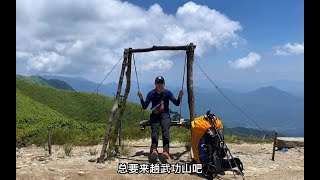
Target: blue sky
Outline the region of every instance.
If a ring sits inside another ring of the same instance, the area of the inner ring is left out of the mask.
[[[256,45],[263,44],[266,46],[272,46],[275,44],[283,44],[288,42],[288,40],[294,40],[300,42],[304,41],[304,0],[283,0],[279,1],[275,0],[263,0],[259,1],[253,0],[226,0],[222,1],[216,0],[198,0],[196,1],[192,1],[198,4],[207,6],[211,9],[215,9],[229,17],[229,18],[240,22],[244,29],[240,34],[246,38],[250,42]],[[141,0],[129,0],[128,2],[135,4],[147,10],[152,4],[157,3],[162,7],[165,13],[171,14],[175,14],[178,8],[188,2],[188,0],[147,0],[149,1]],[[263,48],[259,50],[267,50]]]
[[[304,1],[300,0],[259,0],[225,1],[211,0],[186,1],[182,0],[142,1],[143,0],[126,1],[107,0],[103,1],[55,1],[43,0],[36,4],[29,0],[18,0],[16,8],[16,69],[18,74],[28,75],[39,74],[61,75],[75,77],[82,77],[99,83],[123,54],[123,49],[128,47],[137,48],[149,47],[153,45],[184,45],[192,41],[197,45],[195,58],[217,83],[242,83],[260,83],[278,80],[303,81],[304,77]],[[155,76],[162,75],[172,84],[181,83],[183,70],[184,52],[160,52],[140,54],[135,55],[140,82],[152,83]],[[200,71],[194,64],[194,81],[199,84],[208,82]],[[119,65],[105,82],[118,81],[120,67]]]

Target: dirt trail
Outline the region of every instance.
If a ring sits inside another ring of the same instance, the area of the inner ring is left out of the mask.
[[[65,155],[64,151],[62,146],[52,146],[52,156],[46,156],[47,152],[41,147],[32,146],[25,148],[17,149],[16,154],[16,179],[20,180],[27,179],[50,179],[54,180],[73,179],[125,179],[129,178],[150,179],[174,179],[178,180],[193,179],[204,179],[198,176],[189,174],[176,174],[172,172],[168,174],[117,174],[119,163],[132,163],[147,164],[150,140],[146,139],[143,140],[125,142],[130,148],[128,157],[123,157],[108,161],[104,164],[98,164],[94,162],[88,162],[89,159],[98,158],[102,145],[79,147],[73,147],[72,152],[70,157]],[[295,148],[291,148],[286,152],[276,151],[275,157],[275,161],[271,161],[272,144],[250,144],[245,143],[241,144],[227,144],[233,156],[240,158],[244,166],[244,175],[245,179],[286,179],[290,180],[297,179],[304,179],[304,147]],[[170,152],[173,159],[173,165],[177,162],[183,163],[189,161],[191,153],[187,151],[183,144],[179,143],[170,143]],[[232,171],[226,171],[224,175],[218,175],[216,179],[235,179]],[[99,152],[95,155],[90,155],[90,151],[94,151],[95,148]],[[237,179],[241,179],[241,175],[236,175]],[[162,152],[162,148],[159,148],[159,152]],[[161,140],[158,145],[162,145]]]

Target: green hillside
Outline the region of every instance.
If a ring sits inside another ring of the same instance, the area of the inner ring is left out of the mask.
[[[76,124],[58,112],[28,97],[21,93],[21,91],[17,89],[16,92],[16,141],[17,145],[27,145],[28,141],[32,141],[34,137],[36,137],[51,127],[59,127],[67,126],[71,127]]]
[[[65,91],[53,88],[47,87],[41,87],[37,85],[33,84],[26,83],[22,81],[16,80],[16,87],[23,95],[27,96],[36,101],[60,113],[64,116],[71,119],[78,121],[85,121],[99,123],[106,123],[106,117],[109,117],[109,114],[114,102],[113,98],[101,95],[94,94],[85,92],[75,92]],[[139,122],[141,117],[141,110],[140,105],[128,102],[127,105],[124,117],[124,122]],[[149,114],[146,111],[145,115]]]
[[[52,79],[48,80],[40,76],[26,76],[18,75],[17,73],[16,78],[18,80],[19,80],[30,83],[34,84],[38,84],[39,85],[53,87],[59,89],[70,91],[75,91],[69,84],[64,81],[56,79]]]
[[[95,141],[100,141],[104,134],[105,133],[106,121],[109,116],[111,108],[114,102],[112,98],[101,95],[79,92],[66,91],[30,83],[20,80],[16,80],[16,101],[17,145],[26,145],[31,143],[40,144],[45,142],[45,134],[48,128],[52,130],[54,134],[53,137],[67,136],[71,140],[78,142]],[[147,117],[149,113],[147,112],[141,113],[141,109],[138,104],[128,103],[123,120],[123,138],[130,138],[147,137],[150,131],[140,132],[138,123],[140,122],[143,114]],[[55,140],[57,144],[65,143],[68,138],[60,137],[64,139]]]
[[[20,89],[16,89],[16,120],[20,123],[33,123],[38,122],[42,120],[53,119],[68,119],[58,112],[40,103],[21,93]]]
[[[53,130],[53,141],[58,144],[64,143],[68,141],[80,141],[87,140],[84,137],[97,132],[97,130],[104,128],[104,124],[100,123],[94,123],[78,122],[64,116],[60,113],[53,109],[45,105],[40,103],[25,95],[18,89],[16,91],[16,142],[17,146],[22,146],[27,145],[33,143],[38,144],[43,144],[46,140],[46,133],[48,129]],[[98,140],[99,136],[92,139],[87,139],[88,140]],[[82,137],[77,136],[83,133]]]

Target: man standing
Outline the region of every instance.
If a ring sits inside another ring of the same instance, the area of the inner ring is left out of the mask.
[[[159,158],[162,163],[167,163],[169,158],[169,144],[170,138],[169,131],[171,118],[169,112],[169,99],[174,105],[179,106],[181,99],[184,94],[182,90],[179,91],[178,99],[175,98],[170,90],[164,89],[165,81],[162,76],[158,76],[155,80],[155,88],[148,93],[145,101],[144,102],[142,94],[139,90],[138,93],[143,110],[147,108],[150,102],[152,102],[152,109],[151,107],[152,113],[150,114],[151,130],[151,137],[152,141],[150,154],[150,163],[156,163],[158,156],[158,152],[157,148],[158,144],[158,137],[161,125],[163,144],[163,155]]]

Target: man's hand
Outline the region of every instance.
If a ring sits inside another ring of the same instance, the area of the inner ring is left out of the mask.
[[[178,98],[181,99],[182,99],[182,97],[184,94],[183,90],[180,90]]]
[[[137,94],[140,99],[144,99],[143,98],[142,94],[139,89]]]

